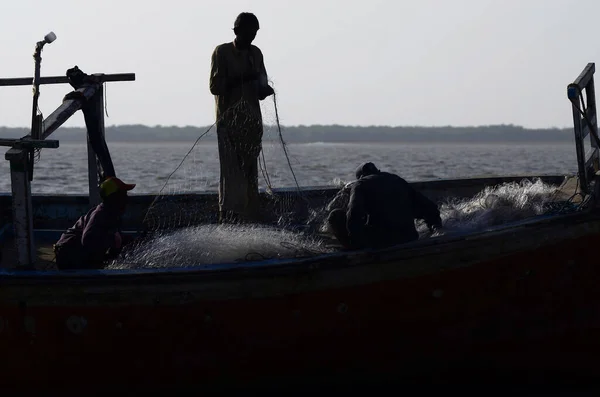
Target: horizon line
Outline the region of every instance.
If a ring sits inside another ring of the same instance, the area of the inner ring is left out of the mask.
[[[363,125],[341,124],[336,123],[328,124],[320,124],[297,124],[291,125],[279,124],[285,128],[316,127],[332,127],[355,128],[479,128],[502,127],[506,127],[529,130],[557,130],[572,129],[574,126],[560,127],[556,126],[540,127],[527,127],[510,123],[506,124],[490,124],[468,125],[378,125]],[[195,125],[179,125],[157,124],[153,125],[138,123],[127,123],[125,124],[119,124],[105,125],[105,129],[119,127],[136,127],[159,128],[178,128],[182,129],[189,128],[206,128],[215,124]],[[13,129],[30,129],[30,126],[0,126],[0,128]],[[65,129],[86,128],[86,125],[80,126],[62,126],[58,129]],[[263,123],[264,126],[275,126],[276,124]]]

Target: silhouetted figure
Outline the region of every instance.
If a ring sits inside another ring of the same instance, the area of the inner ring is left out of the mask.
[[[258,157],[261,150],[263,130],[262,117],[259,102],[275,92],[267,83],[267,76],[262,53],[259,48],[251,44],[259,28],[258,18],[250,13],[241,13],[235,21],[233,30],[236,36],[233,42],[222,44],[216,47],[212,55],[210,79],[210,91],[215,97],[218,141],[220,165],[219,206],[221,220],[256,221],[259,215],[258,172]]]
[[[347,249],[376,248],[381,248],[417,240],[419,236],[414,223],[414,219],[424,219],[430,228],[441,227],[440,213],[436,204],[417,191],[402,178],[394,174],[379,171],[374,164],[369,162],[362,165],[357,169],[356,174],[357,181],[351,186],[350,198],[347,210],[335,209],[329,214],[328,221],[330,229],[341,244]]]
[[[121,218],[125,211],[128,197],[127,192],[134,188],[136,184],[126,184],[116,177],[108,177],[100,186],[100,192],[103,202],[89,210],[87,214],[79,218],[75,224],[64,232],[59,240],[54,246],[57,267],[62,270],[71,269],[87,269],[103,268],[105,261],[115,258],[121,250],[124,243],[121,233]]]

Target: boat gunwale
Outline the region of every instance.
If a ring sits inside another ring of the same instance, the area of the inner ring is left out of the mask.
[[[78,270],[7,270],[0,272],[0,285],[40,283],[49,284],[76,280],[82,282],[120,282],[127,283],[133,280],[140,281],[169,282],[173,279],[179,280],[183,277],[202,277],[198,281],[241,279],[251,276],[258,277],[282,275],[299,275],[320,270],[336,270],[369,265],[375,263],[386,263],[439,254],[442,250],[448,252],[468,249],[465,245],[476,244],[495,237],[500,237],[534,228],[544,228],[553,229],[555,225],[565,226],[569,223],[575,226],[593,221],[600,221],[600,213],[592,210],[570,213],[538,216],[513,223],[499,225],[482,231],[461,233],[424,239],[383,249],[367,249],[351,251],[343,251],[308,257],[276,259],[238,263],[226,263],[204,266],[165,268]],[[440,271],[445,266],[439,265]]]
[[[561,223],[565,221],[580,223],[600,218],[592,209],[568,213],[542,215],[494,226],[483,230],[458,232],[419,240],[382,249],[367,249],[326,253],[310,256],[239,262],[226,262],[215,264],[181,267],[159,268],[112,269],[42,270],[10,269],[0,269],[0,286],[15,283],[59,283],[71,280],[100,282],[105,281],[113,282],[117,281],[163,279],[177,278],[189,276],[199,276],[204,280],[224,278],[242,278],[252,276],[260,277],[266,274],[297,274],[314,271],[316,267],[322,270],[367,265],[374,262],[406,260],[438,253],[440,249],[452,251],[463,249],[455,244],[477,241],[516,232],[524,228],[538,227],[552,223]],[[554,175],[544,176],[525,176],[481,178],[463,178],[451,180],[430,181],[420,182],[426,186],[450,183],[454,186],[478,186],[482,189],[486,186],[515,181],[538,179],[554,180],[557,186],[560,179],[566,180],[570,175]],[[332,187],[310,192],[319,193],[340,189]],[[49,229],[36,229],[37,232],[51,231]]]
[[[407,181],[414,187],[418,188],[435,188],[440,185],[450,184],[454,187],[461,187],[493,185],[531,179],[539,179],[547,181],[564,179],[576,176],[576,174],[556,174],[519,174],[499,176],[479,176],[463,178],[448,178],[440,179]],[[134,200],[137,198],[174,197],[199,196],[216,197],[219,192],[212,190],[200,190],[181,193],[170,193],[167,195],[163,195],[156,193],[136,193],[133,191],[128,193]],[[62,203],[65,199],[72,200],[82,200],[87,203],[88,199],[88,195],[83,193],[79,194],[33,193],[32,199],[42,199],[46,201],[60,200]],[[303,186],[299,189],[302,193],[309,194],[318,194],[329,193],[340,190],[344,185],[338,186]],[[272,193],[289,194],[296,194],[298,191],[298,187],[285,187],[283,188],[273,188]],[[12,197],[11,192],[0,192],[0,198],[8,198]],[[260,188],[260,195],[268,195],[266,188]]]

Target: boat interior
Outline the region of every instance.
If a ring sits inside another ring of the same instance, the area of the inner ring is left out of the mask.
[[[484,189],[537,180],[549,188],[550,194],[546,201],[546,206],[556,210],[538,214],[525,214],[517,219],[485,225],[481,228],[474,230],[457,230],[436,236],[426,231],[418,241],[395,247],[397,249],[424,247],[451,239],[460,239],[477,234],[507,230],[525,223],[532,223],[559,216],[567,216],[577,211],[585,201],[585,195],[581,194],[577,176],[530,176],[495,178],[479,178],[422,182],[413,183],[414,187],[431,199],[439,203],[457,200],[465,202],[476,197],[485,198],[480,194]],[[55,267],[53,246],[65,229],[70,226],[90,208],[86,196],[53,196],[34,196],[34,238],[36,259],[34,268],[24,269],[31,271],[55,272],[59,270]],[[319,209],[323,214],[343,188],[316,189],[305,189],[302,201],[298,198],[300,194],[292,189],[277,191],[275,195],[286,196],[287,209],[293,208],[293,219],[284,226],[279,225],[275,219],[269,226],[275,228],[282,227],[303,234],[311,234],[319,239],[329,252],[321,255],[342,255],[346,253],[331,234],[322,228],[323,218],[310,218],[310,207]],[[196,224],[217,224],[215,207],[216,193],[198,193],[197,195],[167,196],[169,201],[180,200],[179,204],[187,213],[202,212],[205,216]],[[144,215],[148,213],[148,207],[156,202],[156,197],[147,195],[131,195],[129,208],[124,220],[124,233],[137,238],[144,234]],[[2,259],[0,268],[9,272],[19,269],[17,258],[17,251],[11,223],[7,221],[0,231],[0,242],[2,249]],[[10,220],[10,195],[2,195],[1,199],[4,220]],[[159,269],[142,269],[104,270],[117,272],[130,271],[155,271]],[[258,257],[247,261],[270,263],[275,261]],[[273,201],[272,197],[263,192],[266,207]],[[299,260],[309,255],[304,252],[290,259]],[[216,268],[227,267],[228,263],[213,263]],[[190,212],[191,203],[203,207]],[[297,198],[293,206],[290,197]],[[201,266],[205,269],[213,267]]]

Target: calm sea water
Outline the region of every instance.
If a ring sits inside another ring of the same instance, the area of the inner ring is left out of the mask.
[[[447,178],[525,174],[553,174],[572,173],[576,171],[575,146],[567,144],[395,144],[383,143],[361,144],[313,143],[287,145],[292,168],[300,186],[320,186],[352,180],[355,168],[362,162],[373,161],[380,169],[397,173],[410,181],[433,180]],[[168,177],[179,166],[187,152],[192,148],[192,143],[108,143],[118,176],[127,182],[136,183],[135,193],[156,193],[164,187],[163,192],[217,190],[219,171],[218,154],[216,144],[198,144],[191,152],[165,186]],[[35,168],[32,189],[34,193],[52,193],[85,194],[87,190],[87,151],[86,144],[62,143],[60,149],[44,149]],[[259,172],[260,185],[265,187],[267,175],[272,187],[294,187],[295,183],[281,145],[266,142],[264,149],[264,156],[266,173]],[[9,165],[7,161],[0,161],[0,192],[10,192]]]

